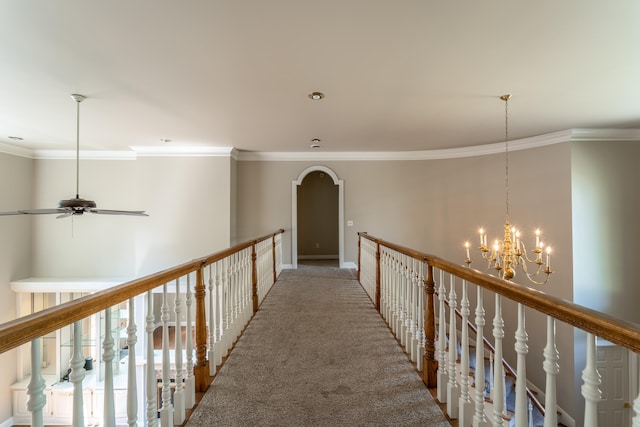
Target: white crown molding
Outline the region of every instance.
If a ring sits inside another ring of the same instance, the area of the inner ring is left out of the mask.
[[[500,153],[504,152],[504,142],[447,149],[415,151],[337,152],[244,152],[231,147],[157,147],[131,146],[132,151],[80,151],[80,157],[84,159],[111,160],[134,160],[138,157],[153,156],[171,157],[192,156],[208,156],[229,157],[238,161],[386,161],[433,160],[480,156]],[[510,141],[510,150],[515,151],[541,147],[558,143],[588,141],[640,141],[640,129],[587,129],[578,128]],[[77,153],[73,150],[36,150],[20,147],[0,141],[0,153],[33,159],[75,159]]]
[[[0,142],[0,153],[10,154],[15,156],[29,158],[33,158],[33,150],[28,149],[20,147],[2,142]]]
[[[151,147],[143,146],[132,146],[131,149],[137,153],[138,157],[182,157],[186,156],[195,157],[208,157],[212,156],[217,157],[231,157],[235,156],[234,151],[238,152],[232,147],[208,147],[204,146],[184,147],[175,147],[155,146]]]
[[[136,153],[131,151],[82,151],[78,152],[81,159],[94,160],[136,160]],[[54,160],[76,160],[76,150],[34,150],[31,157],[35,159]]]

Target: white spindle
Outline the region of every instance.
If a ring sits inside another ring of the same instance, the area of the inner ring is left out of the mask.
[[[221,314],[223,319],[221,334],[222,346],[221,357],[227,356],[230,348],[229,341],[229,332],[230,310],[230,286],[229,282],[230,278],[230,270],[229,266],[230,262],[229,256],[223,260],[223,268],[222,301],[223,309]]]
[[[82,328],[81,321],[76,321],[73,327],[73,354],[70,363],[71,371],[69,375],[69,380],[73,385],[74,390],[73,399],[73,406],[72,425],[75,427],[80,427],[84,426],[84,419],[83,388],[82,383],[86,374],[84,367],[85,362],[82,351]]]
[[[447,388],[448,380],[446,366],[446,315],[445,306],[446,290],[444,284],[444,272],[440,269],[440,281],[438,290],[439,310],[438,341],[438,359],[437,382],[437,394],[438,400],[442,403],[447,403]]]
[[[103,343],[103,354],[102,358],[105,364],[104,392],[103,425],[108,426],[115,426],[115,404],[113,378],[113,361],[115,357],[114,340],[112,333],[112,317],[111,308],[107,308],[105,311],[105,335]]]
[[[457,306],[455,286],[455,276],[450,275],[449,311],[449,329],[448,370],[449,378],[447,388],[447,412],[450,418],[457,419],[459,415],[459,387],[457,381],[457,368],[456,364],[457,358],[457,325],[456,310]]]
[[[192,311],[191,307],[193,303],[193,297],[190,280],[190,274],[187,275],[187,283],[185,303],[186,307],[186,363],[187,369],[185,383],[185,406],[187,410],[193,408],[196,402],[195,387],[195,378],[193,373],[194,369],[193,356],[193,334]],[[210,354],[210,364],[213,364],[214,359]]]
[[[468,326],[470,311],[470,305],[468,295],[468,286],[466,280],[462,280],[461,316],[461,327],[460,384],[459,411],[459,426],[468,426],[472,425],[473,407],[470,396],[469,391],[470,386],[469,381],[469,341]]]
[[[518,302],[518,324],[515,336],[515,350],[517,354],[517,366],[515,414],[515,423],[516,427],[527,427],[527,405],[526,382],[526,356],[528,353],[528,337],[525,324],[525,309],[523,305]]]
[[[418,371],[422,372],[423,368],[423,359],[426,342],[426,335],[424,330],[425,300],[424,269],[424,262],[419,262],[418,290],[419,294],[418,299],[418,327],[416,333],[416,338],[418,342],[417,367]]]
[[[485,312],[483,304],[483,288],[477,287],[477,303],[475,313],[475,321],[477,330],[476,339],[476,357],[475,380],[475,407],[473,419],[473,427],[489,427],[490,424],[485,415],[485,396],[484,398],[485,382],[484,355],[484,341],[483,343],[484,334],[483,330],[485,325]]]
[[[598,422],[597,417],[597,406],[602,397],[602,393],[599,387],[602,381],[599,373],[596,367],[596,338],[593,334],[587,333],[586,338],[586,365],[582,373],[583,384],[581,389],[585,402],[584,427],[596,427]]]
[[[155,322],[153,304],[153,295],[152,291],[147,291],[147,311],[145,321],[145,330],[147,337],[147,341],[146,346],[147,350],[146,371],[146,397],[147,401],[146,410],[146,417],[147,427],[153,427],[158,425],[157,414],[157,383],[155,369],[154,344],[154,336]]]
[[[215,284],[213,279],[215,275],[214,273],[217,263],[212,263],[209,267],[209,330],[208,328],[209,336],[209,375],[214,376],[216,373],[216,324],[217,308]]]
[[[129,313],[127,329],[127,354],[128,362],[127,395],[127,420],[129,427],[137,426],[138,416],[138,410],[136,366],[136,353],[135,348],[137,341],[137,328],[135,320],[135,298],[130,298],[128,303],[129,309]]]
[[[219,366],[222,362],[222,342],[221,344],[223,328],[223,294],[224,292],[222,271],[223,265],[223,261],[219,261],[216,263],[215,302],[215,342],[213,363]]]
[[[559,372],[559,353],[556,346],[555,327],[555,320],[551,316],[547,316],[547,341],[543,353],[544,357],[543,368],[546,374],[545,399],[545,408],[544,427],[556,427],[558,423],[557,420],[557,402],[556,379]]]
[[[186,415],[185,410],[185,394],[183,381],[184,377],[182,339],[182,333],[183,297],[180,291],[180,279],[175,279],[175,304],[174,308],[175,316],[175,323],[174,334],[175,346],[174,350],[175,354],[175,366],[176,376],[175,381],[176,387],[173,398],[174,418],[174,424],[178,425],[183,423]]]
[[[492,403],[494,399],[494,391],[493,387],[494,381],[494,357],[493,352],[489,352],[489,379],[487,387],[488,388],[489,398]]]
[[[416,338],[417,322],[417,311],[418,283],[416,267],[416,260],[409,257],[411,269],[411,285],[409,319],[410,319],[408,335],[407,342],[408,340],[408,353],[410,353],[411,362],[417,362],[417,342]]]
[[[504,411],[504,401],[505,397],[504,388],[504,383],[503,352],[502,343],[504,336],[504,321],[502,315],[502,304],[500,294],[495,294],[495,315],[493,321],[493,335],[495,343],[495,353],[493,395],[494,416],[493,421],[493,426],[504,426],[504,421],[503,417]]]
[[[407,339],[409,335],[409,331],[411,319],[410,306],[411,281],[409,261],[409,257],[405,255],[402,255],[403,263],[403,272],[404,276],[403,285],[403,321],[401,327],[401,342],[406,352],[410,352],[409,343]]]
[[[403,318],[402,305],[403,274],[402,273],[402,263],[397,254],[395,254],[396,258],[395,284],[396,290],[396,304],[393,330],[397,338],[401,331],[401,326]]]
[[[160,411],[161,427],[173,427],[173,407],[171,403],[170,376],[170,362],[169,339],[168,325],[169,319],[169,308],[167,287],[167,283],[163,283],[163,300],[161,308],[162,336],[162,406]]]
[[[46,404],[46,396],[44,392],[45,388],[45,381],[42,376],[41,371],[42,366],[41,355],[41,338],[31,341],[31,377],[27,389],[27,393],[29,396],[27,403],[27,408],[31,415],[31,425],[35,427],[43,427],[43,409]],[[76,421],[74,417],[74,427],[77,426]],[[80,403],[82,407],[82,401]]]
[[[634,401],[633,408],[635,414],[632,421],[632,427],[640,427],[640,392],[639,394]]]

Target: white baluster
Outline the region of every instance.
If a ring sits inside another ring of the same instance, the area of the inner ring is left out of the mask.
[[[216,263],[210,264],[208,269],[209,273],[208,285],[209,295],[209,326],[208,330],[209,336],[208,358],[210,362],[209,365],[209,375],[213,377],[216,373],[216,349],[217,345],[216,340],[216,325],[217,307],[214,278],[215,274],[214,274]]]
[[[466,280],[462,280],[462,296],[460,305],[461,307],[461,340],[460,387],[459,410],[459,426],[472,426],[473,406],[470,398],[469,391],[469,343],[468,324],[470,312],[470,305],[468,295],[468,288]]]
[[[483,288],[477,287],[477,303],[475,313],[475,320],[477,332],[476,337],[476,357],[475,380],[475,409],[473,419],[473,427],[489,427],[490,424],[485,415],[485,395],[484,397],[485,383],[484,354],[484,334],[483,330],[485,325],[485,311],[483,305]]]
[[[489,398],[492,403],[494,399],[494,390],[493,386],[495,381],[494,380],[494,357],[493,352],[489,352],[489,380],[487,388],[488,388]]]
[[[423,372],[423,359],[426,342],[426,335],[424,330],[425,302],[424,268],[424,263],[420,261],[418,269],[419,273],[418,278],[418,325],[416,333],[416,338],[418,343],[417,358],[417,368],[419,372]]]
[[[187,367],[185,385],[185,406],[187,410],[193,408],[196,402],[194,369],[193,356],[193,334],[192,311],[193,297],[190,280],[190,274],[187,274],[187,280],[186,299],[185,303],[186,307],[186,354],[187,358],[186,363]],[[210,365],[214,359],[210,356]]]
[[[546,374],[545,401],[545,408],[544,427],[556,427],[558,423],[557,418],[557,402],[556,379],[559,372],[559,353],[556,346],[555,327],[555,320],[551,316],[547,316],[547,341],[543,353],[544,357],[543,368]]]
[[[170,318],[169,315],[169,308],[167,287],[167,283],[163,283],[163,300],[161,308],[162,336],[162,406],[160,411],[161,427],[173,427],[173,407],[171,402],[170,377],[170,361],[169,340],[168,323]]]
[[[495,343],[495,353],[493,395],[494,414],[493,421],[493,426],[504,426],[504,421],[503,417],[504,411],[504,401],[505,397],[504,386],[504,381],[503,352],[502,343],[504,336],[504,321],[502,317],[502,310],[501,295],[495,294],[495,315],[493,321],[493,335]]]
[[[532,404],[530,399],[528,399],[528,422],[527,426],[529,427],[533,427],[533,404]]]
[[[73,327],[73,354],[70,363],[71,372],[69,374],[69,380],[73,385],[74,390],[73,397],[73,415],[72,424],[74,427],[79,426],[84,426],[83,383],[86,373],[84,366],[85,362],[82,351],[82,328],[81,321],[76,321]],[[106,388],[105,395],[106,397]]]
[[[128,303],[129,309],[129,313],[127,329],[127,356],[128,362],[127,395],[127,417],[129,426],[137,426],[138,416],[138,411],[136,365],[136,355],[135,348],[137,341],[137,327],[135,321],[135,298],[130,298]]]
[[[457,331],[456,327],[457,323],[456,312],[457,305],[455,287],[455,276],[450,275],[449,311],[449,340],[448,363],[448,370],[449,378],[447,388],[447,412],[450,418],[457,419],[459,415],[459,387],[457,383],[457,368],[456,364],[457,358]]]
[[[105,364],[104,393],[103,425],[108,426],[115,426],[115,404],[113,378],[113,361],[115,357],[114,342],[111,325],[112,321],[111,308],[105,309],[105,335],[103,343],[103,354],[102,359]]]
[[[418,302],[417,304],[418,290],[418,281],[416,267],[416,260],[411,258],[410,257],[411,273],[411,284],[410,307],[410,318],[408,342],[408,346],[410,349],[411,362],[417,362],[417,342],[416,338],[417,322],[417,310]]]
[[[440,281],[438,290],[439,310],[438,341],[438,359],[437,382],[437,398],[442,403],[447,403],[447,388],[448,380],[446,364],[446,311],[445,306],[446,290],[444,284],[444,272],[440,269]]]
[[[586,365],[582,373],[583,384],[581,388],[582,394],[585,400],[584,427],[596,427],[598,422],[597,417],[597,406],[602,397],[602,393],[599,387],[602,383],[600,375],[596,367],[596,337],[592,334],[588,333],[586,336],[587,349],[586,358]]]
[[[632,427],[640,427],[640,392],[639,394],[634,401],[633,408],[635,414],[633,417],[632,423]]]
[[[526,378],[526,356],[528,353],[528,337],[525,324],[525,309],[523,305],[518,302],[518,326],[515,335],[515,350],[517,354],[517,375],[516,382],[515,423],[516,427],[526,427],[527,423],[527,407]]]
[[[155,322],[153,304],[153,295],[152,291],[147,291],[147,312],[145,320],[145,330],[147,337],[147,341],[146,346],[147,350],[146,371],[146,397],[147,401],[146,420],[148,427],[153,427],[158,425],[157,414],[157,382],[155,370],[154,343],[154,336]]]
[[[174,327],[175,353],[176,387],[173,398],[174,418],[174,424],[178,425],[183,423],[186,415],[185,410],[185,395],[183,379],[184,379],[183,367],[182,330],[183,298],[180,289],[179,279],[175,279],[175,304],[174,308],[175,316],[175,329]]]
[[[396,295],[394,325],[393,330],[396,336],[397,337],[400,332],[400,326],[402,322],[403,317],[402,308],[402,290],[403,286],[402,279],[403,281],[402,266],[401,261],[398,257],[398,253],[395,254],[396,260],[395,259],[396,269],[395,273],[396,277],[395,279]]]
[[[37,427],[44,427],[43,414],[42,410],[46,404],[46,396],[44,392],[46,385],[41,373],[42,366],[41,351],[41,338],[31,341],[31,377],[27,389],[27,393],[29,396],[27,403],[27,408],[31,415],[31,425]],[[76,420],[74,415],[74,427],[78,425],[77,421],[83,422],[82,419]],[[74,340],[74,349],[76,348]],[[82,408],[82,399],[80,402]]]
[[[214,348],[214,362],[218,367],[222,362],[222,342],[221,344],[223,329],[223,277],[222,275],[223,261],[218,261],[216,264],[216,279],[215,286],[216,284],[215,305],[215,342],[216,344]]]

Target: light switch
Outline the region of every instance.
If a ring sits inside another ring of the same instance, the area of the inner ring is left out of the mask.
[[[352,220],[348,220],[347,222],[347,226],[350,227],[352,227],[354,224]]]

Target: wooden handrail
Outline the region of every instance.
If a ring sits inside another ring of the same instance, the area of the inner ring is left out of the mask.
[[[83,297],[78,299],[0,324],[0,354],[99,312],[190,273],[197,271],[204,266],[222,259],[238,251],[261,241],[285,232],[281,229],[276,232],[251,241],[239,244],[231,248],[172,267]]]
[[[500,279],[477,270],[445,260],[436,256],[417,251],[376,238],[366,233],[357,233],[360,237],[365,238],[409,256],[426,261],[429,265],[452,274],[466,280],[470,283],[506,297],[513,301],[518,302],[539,312],[550,316],[565,323],[592,334],[640,354],[640,325],[587,308],[571,302],[519,284]]]

